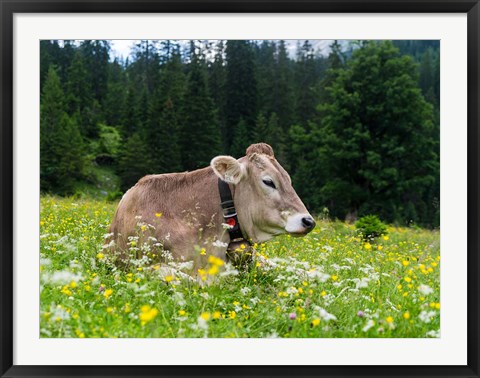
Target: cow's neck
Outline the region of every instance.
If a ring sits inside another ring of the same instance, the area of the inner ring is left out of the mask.
[[[231,244],[233,242],[246,241],[244,236],[242,232],[241,225],[238,218],[236,206],[233,198],[232,191],[233,190],[228,183],[218,178],[218,187],[221,203],[220,203],[223,211],[223,215],[226,225],[227,223],[230,227],[228,230]]]

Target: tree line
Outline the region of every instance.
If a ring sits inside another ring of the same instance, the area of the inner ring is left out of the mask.
[[[379,41],[333,42],[327,55],[316,51],[310,41],[297,41],[294,57],[290,55],[286,41],[206,40],[184,41],[138,41],[127,60],[110,59],[110,41],[86,40],[82,41],[41,41],[41,191],[64,195],[75,193],[79,183],[95,183],[95,167],[107,167],[118,175],[122,192],[126,190],[145,174],[192,170],[207,166],[214,155],[226,154],[241,158],[249,144],[262,141],[272,145],[277,158],[290,174],[296,191],[311,211],[342,219],[374,214],[389,222],[437,227],[439,223],[439,44],[435,41]]]

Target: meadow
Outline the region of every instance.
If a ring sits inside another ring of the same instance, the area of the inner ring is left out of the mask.
[[[102,247],[117,203],[98,200],[42,196],[40,226],[40,337],[81,338],[110,338],[231,337],[354,338],[377,337],[417,338],[440,337],[440,231],[415,228],[388,227],[388,234],[368,243],[358,236],[354,225],[319,218],[316,228],[306,238],[293,238],[286,235],[256,246],[257,253],[249,270],[239,270],[212,257],[200,275],[206,281],[202,284],[182,277],[156,264],[147,264],[139,260],[127,268],[117,267]]]

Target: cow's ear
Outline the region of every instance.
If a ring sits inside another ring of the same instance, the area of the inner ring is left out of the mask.
[[[212,168],[216,175],[224,181],[234,184],[238,184],[244,175],[245,173],[245,169],[242,163],[230,156],[218,156],[213,158],[210,164]]]

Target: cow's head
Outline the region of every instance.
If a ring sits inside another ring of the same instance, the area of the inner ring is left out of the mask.
[[[274,236],[284,233],[288,233],[295,236],[303,236],[310,232],[315,226],[315,222],[298,196],[292,186],[290,176],[276,160],[272,149],[267,143],[252,144],[246,151],[246,156],[237,160],[230,156],[217,156],[211,162],[211,166],[218,177],[233,185],[233,196],[241,228],[254,242],[262,242],[270,239]]]

